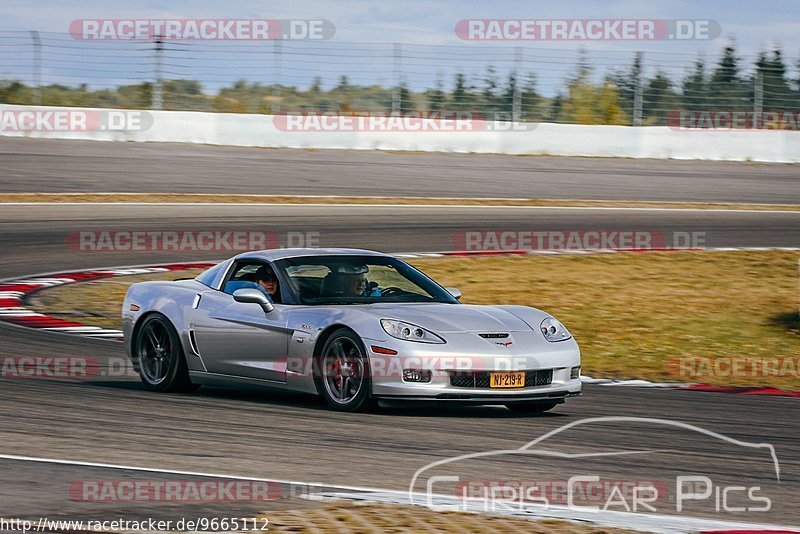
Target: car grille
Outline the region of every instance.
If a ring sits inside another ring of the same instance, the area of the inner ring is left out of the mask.
[[[450,384],[455,387],[470,388],[490,388],[490,373],[485,371],[475,372],[450,371]],[[544,370],[531,370],[525,371],[525,388],[545,386],[552,384],[553,372],[552,368]]]

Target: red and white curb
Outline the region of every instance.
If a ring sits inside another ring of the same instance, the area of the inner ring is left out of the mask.
[[[77,282],[84,282],[122,276],[147,274],[213,266],[214,262],[192,262],[185,263],[138,267],[67,272],[0,281],[0,322],[48,331],[94,338],[99,338],[120,341],[124,338],[121,330],[101,328],[63,319],[34,311],[23,305],[25,299],[31,294],[39,290]]]
[[[581,379],[582,383],[604,386],[617,386],[661,388],[667,388],[672,389],[677,388],[690,387],[696,385],[695,383],[680,383],[654,382],[638,379],[628,379],[630,380],[607,378],[593,378],[582,374]]]
[[[726,393],[749,395],[792,397],[800,398],[800,391],[790,391],[770,387],[752,386],[717,386],[701,383],[686,383],[652,382],[646,380],[634,379],[627,380],[619,379],[610,379],[604,378],[598,379],[583,375],[581,377],[582,383],[604,386],[638,387],[672,389],[688,390],[705,392]]]

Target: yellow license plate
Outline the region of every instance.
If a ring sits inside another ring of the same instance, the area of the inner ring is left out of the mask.
[[[515,388],[524,387],[525,383],[525,372],[497,372],[495,373],[490,373],[490,388]]]

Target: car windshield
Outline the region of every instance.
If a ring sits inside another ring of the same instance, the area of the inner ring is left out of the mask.
[[[381,256],[334,255],[326,256],[303,257],[280,260],[275,263],[282,272],[298,302],[304,304],[367,304],[385,302],[424,302],[459,303],[456,299],[443,288],[418,270],[395,258]]]

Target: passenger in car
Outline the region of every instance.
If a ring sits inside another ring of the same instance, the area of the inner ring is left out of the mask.
[[[279,283],[275,274],[271,267],[265,264],[256,271],[255,276],[256,281],[267,293],[273,302],[274,303],[282,303]]]

